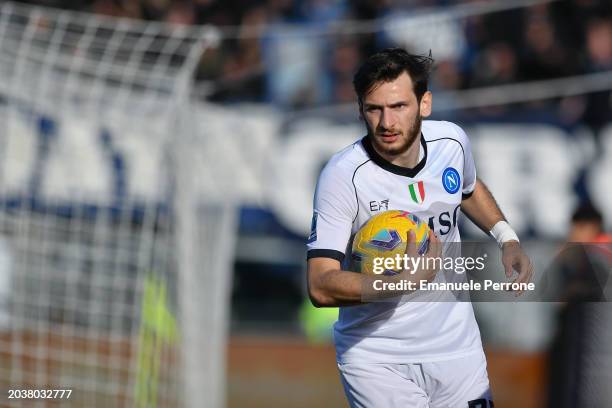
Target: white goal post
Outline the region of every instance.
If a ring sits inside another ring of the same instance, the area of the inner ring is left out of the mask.
[[[206,140],[195,126],[191,96],[194,72],[205,49],[214,41],[214,31],[90,15],[6,2],[0,5],[0,389],[39,390],[70,389],[71,396],[53,399],[54,406],[135,406],[198,406],[217,407],[225,405],[225,353],[235,225],[235,208],[227,198],[203,196],[197,187],[199,178],[214,178],[216,170],[197,160],[197,150],[206,148]],[[47,406],[44,400],[5,399],[12,406]]]

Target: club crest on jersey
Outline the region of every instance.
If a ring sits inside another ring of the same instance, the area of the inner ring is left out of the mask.
[[[461,180],[460,176],[458,172],[455,168],[451,167],[447,167],[444,171],[442,175],[442,183],[444,188],[447,192],[451,194],[455,194],[460,188],[461,184]]]
[[[423,181],[419,181],[409,185],[409,190],[412,201],[418,204],[420,204],[424,201],[425,197],[425,192],[424,185]]]

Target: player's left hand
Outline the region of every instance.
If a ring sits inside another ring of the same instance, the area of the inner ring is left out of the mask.
[[[502,263],[504,267],[506,276],[509,280],[513,275],[513,270],[518,271],[518,276],[514,279],[513,283],[529,283],[533,275],[533,266],[531,261],[523,250],[518,241],[507,241],[502,246]],[[522,290],[518,290],[515,296],[520,296],[523,292]]]

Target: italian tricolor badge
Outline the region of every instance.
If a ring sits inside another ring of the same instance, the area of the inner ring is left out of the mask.
[[[412,199],[415,203],[420,204],[424,201],[425,195],[424,185],[423,181],[419,181],[409,185],[409,189],[410,193]]]

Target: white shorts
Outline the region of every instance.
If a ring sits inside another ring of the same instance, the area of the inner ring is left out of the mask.
[[[484,353],[480,352],[465,357],[442,361],[418,364],[376,364],[360,363],[338,364],[346,396],[352,408],[390,408],[394,407],[411,408],[489,408],[493,406]]]

